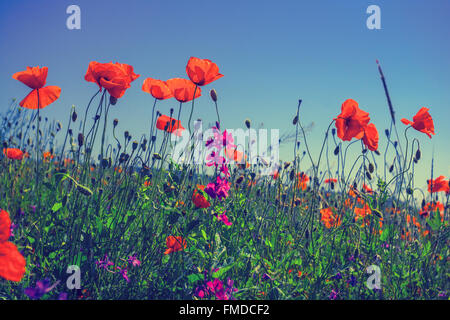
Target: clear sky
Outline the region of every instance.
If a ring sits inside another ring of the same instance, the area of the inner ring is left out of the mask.
[[[361,0],[273,1],[176,1],[132,0],[124,1],[102,0],[24,0],[20,1],[0,1],[0,112],[5,110],[11,98],[23,99],[29,89],[11,78],[12,73],[37,65],[50,67],[46,84],[61,86],[61,99],[43,110],[43,114],[66,125],[70,107],[75,105],[80,115],[97,88],[95,84],[86,82],[84,76],[90,61],[127,63],[133,65],[136,73],[141,75],[111,111],[110,118],[119,118],[119,130],[129,130],[136,139],[148,132],[153,98],[140,90],[145,77],[159,78],[186,77],[185,66],[190,56],[210,59],[217,63],[224,77],[204,88],[203,96],[196,102],[195,118],[201,118],[206,122],[215,120],[215,110],[207,94],[212,87],[218,91],[221,118],[224,128],[242,128],[247,117],[255,124],[264,123],[264,128],[279,128],[282,133],[293,130],[292,122],[298,99],[302,99],[301,122],[306,125],[314,121],[314,126],[307,136],[316,159],[324,132],[331,119],[339,114],[342,102],[348,98],[358,101],[361,108],[367,111],[380,132],[380,145],[383,151],[385,144],[384,132],[389,120],[387,104],[375,61],[379,58],[385,74],[398,120],[403,117],[410,118],[423,106],[428,107],[434,119],[436,134],[431,140],[424,134],[411,130],[409,135],[420,138],[423,158],[418,167],[417,184],[423,186],[430,171],[431,153],[435,149],[435,173],[449,176],[450,98],[450,0],[366,1]],[[81,30],[67,30],[66,25],[66,9],[71,3],[81,7]],[[373,4],[381,7],[381,30],[370,30],[366,27],[367,7]],[[170,108],[179,108],[175,100],[158,103],[158,109],[167,114]],[[190,108],[185,106],[181,120],[186,122]],[[289,158],[290,146],[282,151],[281,157]],[[405,126],[398,121],[401,136]]]

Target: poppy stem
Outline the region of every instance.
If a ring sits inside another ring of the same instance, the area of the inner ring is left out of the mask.
[[[197,89],[198,86],[196,84],[194,91],[192,103],[192,106],[190,115],[188,123],[188,127],[189,133],[191,132],[191,128],[190,126],[194,108],[195,96]]]
[[[215,105],[218,121],[218,123],[221,124],[220,119],[218,108],[217,103],[217,101],[215,101]]]
[[[149,145],[146,157],[145,158],[145,163],[147,164],[148,161],[151,153],[150,143],[153,143],[152,139],[154,127],[154,113],[157,100],[157,98],[155,98],[155,99],[152,110],[152,115],[151,126],[149,136]]]

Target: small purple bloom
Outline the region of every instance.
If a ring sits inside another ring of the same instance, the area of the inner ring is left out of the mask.
[[[137,254],[132,255],[134,256],[129,256],[128,258],[128,262],[134,267],[139,266],[141,265],[141,261],[137,259]]]
[[[330,300],[335,300],[339,297],[338,296],[339,293],[333,289],[334,290],[331,290],[329,297]]]
[[[60,281],[58,281],[52,285],[50,285],[50,281],[47,277],[43,280],[37,281],[36,284],[35,288],[31,288],[31,287],[25,289],[24,292],[29,298],[34,299],[39,299],[44,295],[49,292],[53,289],[58,285]]]

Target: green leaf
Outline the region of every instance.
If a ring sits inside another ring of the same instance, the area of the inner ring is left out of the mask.
[[[53,213],[57,212],[62,206],[62,203],[60,202],[58,202],[54,204],[52,208]]]
[[[221,268],[216,272],[215,271],[212,275],[213,278],[220,278],[229,270],[233,267],[235,263],[233,263],[231,264]]]
[[[203,237],[207,242],[207,237],[206,232],[202,229],[201,232]]]
[[[189,285],[190,284],[193,284],[204,279],[204,275],[200,274],[191,274],[187,276],[188,280]]]

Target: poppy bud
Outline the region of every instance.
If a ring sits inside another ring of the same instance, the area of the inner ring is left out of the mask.
[[[77,191],[86,196],[91,196],[93,192],[88,189],[79,185],[77,187]]]
[[[394,141],[394,147],[397,148],[398,142],[399,141]]]
[[[371,163],[369,163],[368,169],[370,173],[373,173],[374,171],[374,165]]]
[[[100,119],[100,115],[96,114],[98,115],[95,115],[94,120],[95,122],[99,120]]]
[[[366,176],[370,181],[372,178],[372,177],[370,173],[368,172],[366,172]]]
[[[112,105],[116,105],[118,99],[112,96],[110,96],[110,104]]]
[[[126,140],[129,136],[129,131],[125,131],[124,133],[124,137]]]
[[[211,99],[215,102],[217,102],[217,91],[216,93],[215,89],[211,89],[213,90],[210,90],[210,95]]]
[[[83,146],[84,142],[84,135],[81,133],[79,133],[78,136],[78,143],[79,147]]]
[[[420,160],[421,156],[421,152],[420,149],[417,149],[415,156],[415,158],[417,161]]]
[[[244,178],[245,177],[241,175],[241,177],[240,175],[236,181],[236,185],[237,183],[239,186],[240,182],[241,184]]]
[[[292,169],[290,173],[289,179],[291,180],[289,181],[293,181],[295,177],[295,169]]]
[[[294,124],[292,125],[296,125],[298,122],[298,116],[297,114],[294,118],[292,123]]]
[[[335,136],[336,132],[336,129],[334,128],[332,128],[332,132],[331,130],[333,136]]]
[[[284,170],[285,170],[292,164],[289,162],[285,162],[284,166]]]
[[[76,114],[75,109],[72,114],[72,120],[74,123],[77,119],[77,112]]]
[[[139,143],[137,141],[133,141],[132,145],[132,149],[133,151],[137,149]]]
[[[392,164],[389,169],[389,173],[393,173],[392,172],[394,168],[394,164]]]
[[[246,127],[247,127],[249,130],[251,126],[251,122],[250,119],[246,119],[245,122]]]
[[[333,181],[331,181],[330,184],[331,189],[334,190],[335,185]]]
[[[156,136],[152,136],[151,141],[154,142],[156,141]]]
[[[102,159],[101,161],[101,165],[104,169],[105,168],[107,167],[109,163],[107,159]]]
[[[385,134],[388,139],[390,135],[390,133],[388,129],[385,129]]]
[[[62,204],[63,208],[67,203],[68,197],[69,196],[65,195],[62,200]]]
[[[337,156],[339,153],[339,148],[340,150],[339,145],[335,148],[334,152],[335,153],[333,154]]]
[[[71,137],[73,134],[73,133],[72,129],[70,129],[69,128],[68,133]]]
[[[113,120],[113,125],[115,128],[118,124],[118,119],[117,118]]]
[[[153,155],[153,159],[160,160],[163,158],[157,153],[154,153]]]
[[[406,193],[410,195],[414,194],[413,193],[413,190],[409,187],[407,188],[406,189]]]

